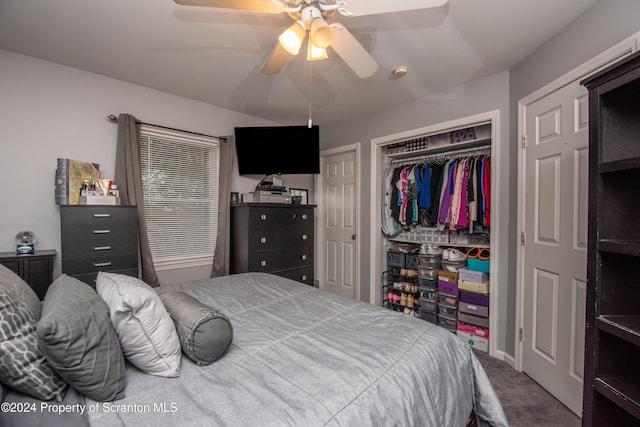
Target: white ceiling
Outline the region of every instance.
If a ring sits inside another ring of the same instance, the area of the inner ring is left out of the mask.
[[[279,75],[264,76],[259,71],[282,31],[293,22],[287,15],[271,15],[178,5],[171,0],[0,0],[0,48],[168,92],[285,124],[305,124],[308,116],[309,69],[302,55],[292,59]],[[343,23],[376,59],[380,67],[374,76],[361,80],[330,50],[330,59],[313,63],[311,98],[314,124],[334,125],[379,111],[511,68],[534,51],[593,4],[596,0],[451,0],[440,8],[348,18],[339,16],[335,20]],[[391,69],[401,65],[407,66],[410,72],[402,79],[392,78]]]

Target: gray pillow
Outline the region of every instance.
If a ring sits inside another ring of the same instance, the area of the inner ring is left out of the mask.
[[[58,375],[46,360],[38,346],[36,331],[41,312],[41,303],[32,289],[19,276],[0,263],[0,381],[7,386],[15,390],[42,400],[54,400],[61,401],[68,386]]]
[[[49,287],[43,302],[42,315],[37,330],[40,347],[48,361],[63,379],[78,391],[97,401],[111,401],[123,398],[126,381],[124,356],[116,333],[110,320],[108,307],[93,288],[77,279],[63,274]]]
[[[230,346],[233,338],[233,330],[229,319],[221,312],[202,303],[193,297],[183,292],[177,291],[171,291],[159,295],[174,322],[181,344],[183,352],[193,361],[199,365],[205,365],[210,364],[224,355]]]

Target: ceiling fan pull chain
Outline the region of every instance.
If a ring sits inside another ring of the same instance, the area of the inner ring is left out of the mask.
[[[311,99],[312,91],[311,87],[312,77],[312,61],[308,61],[309,67],[309,77],[308,98],[308,105],[309,113],[308,124],[308,128],[312,128],[313,125],[312,120],[312,97]],[[311,42],[309,41],[309,47],[310,49],[310,44]]]

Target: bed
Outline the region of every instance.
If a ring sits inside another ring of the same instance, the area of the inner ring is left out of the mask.
[[[226,353],[212,364],[201,366],[182,356],[179,377],[169,378],[146,374],[127,362],[125,398],[109,402],[99,402],[83,396],[70,387],[60,405],[70,405],[64,414],[44,413],[39,406],[29,413],[0,413],[0,424],[25,426],[86,425],[97,427],[132,426],[318,426],[465,426],[472,412],[480,425],[507,426],[506,417],[485,372],[469,347],[450,332],[419,319],[330,293],[277,276],[261,273],[247,273],[154,288],[158,294],[179,291],[223,312],[233,326],[233,340]],[[3,404],[21,402],[41,402],[10,391]]]

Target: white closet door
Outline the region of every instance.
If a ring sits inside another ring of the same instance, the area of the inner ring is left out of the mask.
[[[528,143],[525,152],[524,192],[525,214],[524,223],[526,239],[523,264],[524,317],[523,370],[574,412],[581,416],[584,357],[584,331],[585,321],[588,177],[588,120],[587,91],[577,81],[527,106],[525,124]]]

